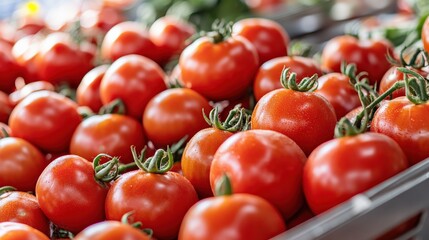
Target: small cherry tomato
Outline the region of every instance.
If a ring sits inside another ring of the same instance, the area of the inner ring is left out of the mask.
[[[49,238],[41,232],[38,230],[25,224],[13,222],[1,222],[0,225],[0,239],[5,240],[19,240],[23,239],[40,240],[49,240]]]
[[[15,106],[20,102],[26,97],[32,93],[38,91],[45,90],[54,91],[55,87],[50,83],[45,81],[38,81],[34,82],[31,82],[16,90],[9,95],[9,98],[12,105]]]
[[[101,100],[100,93],[100,85],[103,78],[106,72],[109,67],[108,65],[100,65],[89,71],[83,78],[77,89],[76,94],[76,99],[77,103],[81,106],[85,106],[89,107],[93,111],[97,113],[103,104]]]
[[[151,238],[140,230],[130,225],[126,224],[116,221],[105,221],[96,223],[86,228],[73,238],[75,240],[109,240],[113,239],[134,240],[150,240]]]

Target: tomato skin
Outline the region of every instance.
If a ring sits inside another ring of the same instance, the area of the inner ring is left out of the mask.
[[[126,114],[131,116],[137,119],[141,119],[142,115],[147,104],[155,95],[166,89],[166,86],[164,81],[165,75],[162,69],[153,61],[145,57],[137,55],[127,55],[115,61],[106,72],[100,84],[100,96],[103,104],[107,104],[112,101],[119,98],[124,102],[126,110]]]
[[[392,66],[385,74],[382,79],[380,83],[378,93],[381,94],[385,92],[393,85],[397,82],[403,80],[404,80],[404,75],[400,70],[399,72],[398,67],[394,66]],[[392,99],[395,98],[402,96],[405,96],[405,88],[401,88],[397,90],[395,90],[392,94]],[[416,72],[425,77],[429,76],[428,72],[422,71],[424,70],[410,69]],[[410,74],[409,77],[411,77]]]
[[[270,129],[284,134],[289,137],[297,143],[307,156],[320,144],[333,138],[334,136],[334,129],[337,121],[335,112],[332,106],[327,100],[316,93],[299,92],[287,89],[277,89],[263,96],[256,105],[252,114],[251,123],[252,129]]]
[[[346,35],[335,37],[328,41],[323,50],[321,58],[322,64],[322,69],[327,71],[340,72],[342,60],[348,63],[355,63],[359,72],[367,72],[371,84],[379,83],[385,73],[392,66],[386,58],[386,54],[388,53],[392,56],[394,56],[392,43],[382,40],[359,40],[354,37]]]
[[[101,46],[101,54],[103,59],[107,60],[114,61],[126,55],[135,54],[147,57],[157,62],[159,61],[159,57],[157,52],[158,48],[156,46],[149,37],[148,31],[142,27],[139,23],[135,22],[128,21],[122,22],[116,25],[109,30],[105,36]]]
[[[426,18],[426,19],[422,28],[421,38],[423,43],[423,48],[424,46],[425,51],[429,52],[429,18]]]
[[[408,159],[411,165],[413,165],[429,157],[429,137],[426,133],[429,129],[429,123],[426,119],[429,113],[429,103],[426,103],[418,105],[413,104],[405,97],[399,97],[389,101],[388,101],[377,110],[371,123],[370,131],[384,134],[395,140],[401,147]]]
[[[192,185],[188,180],[178,173],[169,171],[164,174],[153,174],[144,172],[140,170],[136,170],[124,174],[114,182],[110,189],[106,198],[106,203],[105,207],[107,220],[120,220],[123,214],[134,211],[133,217],[134,221],[140,221],[145,228],[152,228],[155,239],[173,239],[177,237],[182,220],[185,214],[192,205],[198,201],[197,195]]]
[[[14,191],[12,192],[8,192],[0,195],[0,212],[2,213],[0,216],[0,222],[16,222],[26,224],[40,231],[49,237],[50,233],[49,221],[40,208],[35,196],[26,192]]]
[[[15,59],[17,63],[22,69],[22,76],[27,83],[41,80],[38,70],[37,66],[37,62],[36,60],[39,53],[42,40],[40,36],[36,35],[30,35],[22,38],[17,41],[13,46],[12,50],[12,54]]]
[[[57,93],[49,91],[40,91],[31,94],[27,97],[15,107],[10,116],[9,123],[13,136],[23,138],[42,150],[48,152],[64,152],[68,150],[71,138],[74,131],[82,119],[77,110],[78,105],[71,100]]]
[[[211,165],[210,174],[210,183],[213,191],[216,181],[226,173],[230,179],[234,193],[249,193],[262,197],[267,200],[279,210],[285,220],[292,216],[301,206],[303,202],[302,185],[302,173],[303,167],[306,157],[298,145],[285,135],[269,130],[251,130],[237,133],[230,137],[223,143],[219,147],[215,154]]]
[[[101,65],[94,68],[87,73],[83,78],[77,89],[76,94],[76,100],[79,106],[85,106],[89,107],[93,111],[97,113],[103,104],[101,100],[100,93],[100,85],[103,78],[106,72],[109,67],[108,65]]]
[[[95,181],[94,176],[94,171],[91,163],[87,160],[81,157],[74,155],[66,155],[56,159],[47,166],[38,179],[36,186],[36,196],[41,209],[50,220],[59,227],[70,231],[73,233],[77,233],[93,223],[99,222],[105,220],[104,206],[106,195],[108,189]]]
[[[12,48],[8,43],[1,41],[0,42],[0,91],[2,91],[8,93],[12,92],[15,88],[15,79],[21,75],[21,69],[20,67],[15,60],[12,54]]]
[[[304,191],[308,204],[311,209],[315,214],[319,214],[347,200],[353,196],[365,191],[407,168],[408,162],[403,152],[394,140],[382,134],[368,132],[354,136],[334,139],[321,145],[311,153],[304,167],[303,183]]]
[[[340,119],[353,109],[361,105],[357,91],[354,88],[351,84],[349,77],[343,74],[337,73],[330,73],[320,77],[318,80],[318,89],[314,92],[317,93],[329,101],[332,105],[336,113],[337,119]]]
[[[318,74],[320,76],[323,74],[320,68],[317,64],[313,59],[297,56],[286,56],[272,59],[268,61],[261,65],[258,71],[254,82],[253,89],[255,97],[257,101],[263,96],[267,93],[276,89],[282,88],[280,81],[281,73],[284,67],[290,68],[290,71],[296,73],[296,79],[298,83],[305,77],[310,77],[314,74]]]
[[[269,202],[264,199],[254,195],[237,193],[227,196],[223,196],[213,197],[201,200],[188,211],[181,226],[178,240],[191,240],[204,239],[208,240],[215,239],[244,239],[248,240],[257,239],[268,239],[277,235],[285,231],[286,227],[280,214]]]
[[[240,20],[233,25],[233,34],[237,36],[241,36],[249,40],[255,47],[257,51],[259,60],[259,65],[261,65],[265,62],[271,59],[278,57],[286,56],[288,52],[289,37],[285,29],[278,23],[272,20],[261,18],[248,18]]]
[[[108,7],[102,7],[98,9],[89,9],[83,12],[80,16],[80,23],[82,28],[85,33],[91,35],[89,36],[94,36],[96,33],[101,34],[105,33],[113,27],[121,22],[122,22],[126,19],[121,12],[116,9]]]
[[[210,184],[210,168],[215,152],[224,141],[234,134],[227,131],[223,131],[216,128],[205,128],[196,133],[189,141],[186,146],[182,155],[181,162],[183,174],[192,184],[197,192],[200,199],[213,196],[213,193]]]
[[[131,225],[126,224],[116,221],[104,221],[102,222],[96,223],[86,228],[73,238],[75,240],[106,240],[117,239],[138,240],[150,240],[151,238],[140,230],[131,226]]]
[[[182,50],[186,47],[186,40],[196,33],[195,27],[190,23],[171,16],[164,16],[159,18],[153,23],[149,29],[149,34],[150,38],[159,49],[162,49],[166,56],[166,61],[174,55],[180,54]]]
[[[7,94],[1,91],[0,92],[0,123],[7,123],[10,115],[13,109],[13,105],[11,103]]]
[[[49,240],[49,238],[41,232],[40,231],[25,224],[13,222],[1,222],[0,225],[0,239],[5,240],[19,240],[23,239],[40,240]]]
[[[34,81],[36,82],[31,82],[16,90],[9,95],[9,99],[12,105],[15,106],[20,102],[26,97],[32,93],[38,91],[45,90],[54,91],[55,87],[50,83],[45,81]]]
[[[41,43],[40,50],[36,57],[36,64],[39,75],[42,80],[50,82],[55,85],[65,83],[72,87],[76,88],[79,84],[83,76],[93,67],[92,64],[86,56],[72,41],[70,35],[60,32],[56,32],[48,35]]]
[[[35,187],[38,177],[47,165],[47,162],[41,152],[33,145],[23,139],[11,137],[8,137],[0,139],[0,186],[12,186],[21,191],[33,191]]]
[[[238,36],[233,36],[219,43],[214,43],[212,39],[208,37],[201,37],[184,49],[179,59],[179,64],[181,71],[181,77],[185,87],[190,88],[198,92],[210,100],[223,100],[241,96],[250,85],[254,77],[258,67],[258,59],[255,47],[245,38]]]
[[[182,88],[177,88],[175,89],[169,89],[162,92],[157,95],[148,103],[143,116],[143,124],[144,130],[149,140],[158,148],[173,144],[177,142],[186,135],[190,138],[196,133],[207,126],[207,124],[203,117],[202,112],[203,108],[206,115],[210,112],[211,107],[206,99],[198,93],[190,89]]]
[[[134,145],[139,152],[145,145],[145,141],[141,124],[136,120],[128,116],[117,114],[105,114],[92,116],[84,120],[76,129],[71,140],[70,147],[70,153],[80,156],[91,161],[94,158],[100,153],[104,153],[121,158],[119,162],[128,163],[132,162],[133,158],[130,150],[130,146]]]

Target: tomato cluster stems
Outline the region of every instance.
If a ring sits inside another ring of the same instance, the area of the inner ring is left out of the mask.
[[[146,147],[142,150],[140,155],[137,154],[135,146],[131,146],[131,151],[135,162],[139,169],[146,171],[144,172],[152,173],[161,174],[165,173],[171,169],[173,165],[174,161],[173,155],[169,147],[167,147],[167,150],[161,149],[156,150],[154,156],[150,157],[145,160]]]
[[[152,237],[153,233],[153,230],[149,228],[142,228],[143,224],[140,221],[136,222],[130,222],[130,219],[132,215],[133,215],[135,211],[134,210],[129,212],[128,212],[124,214],[121,218],[121,223],[129,225],[135,228],[140,230],[146,234],[150,237]]]
[[[311,92],[317,89],[318,87],[318,76],[319,75],[315,74],[310,77],[306,77],[301,80],[299,84],[297,84],[296,79],[296,73],[294,72],[290,72],[290,68],[283,68],[280,79],[281,84],[284,88],[296,91],[303,92]]]
[[[101,153],[96,156],[93,160],[93,168],[95,172],[95,179],[99,182],[103,183],[109,182],[113,180],[118,176],[119,172],[119,158],[115,157],[113,157],[107,154]],[[103,164],[100,164],[101,159],[109,159],[109,161]]]
[[[398,68],[398,70],[404,73],[404,78],[406,94],[407,98],[413,103],[417,105],[426,103],[429,99],[428,91],[427,86],[427,81],[429,81],[416,72],[411,70],[407,68],[401,67],[402,68]],[[408,76],[408,74],[414,76],[410,79]]]
[[[121,99],[117,98],[106,105],[102,106],[99,111],[99,115],[116,113],[118,114],[122,114],[122,115],[126,113],[125,105],[123,101]]]
[[[224,122],[221,121],[219,112],[218,107],[213,108],[210,112],[208,117],[204,114],[204,109],[202,110],[203,116],[205,120],[211,127],[216,128],[220,130],[231,132],[235,132],[247,130],[250,128],[250,118],[251,116],[250,111],[237,105],[229,113]]]

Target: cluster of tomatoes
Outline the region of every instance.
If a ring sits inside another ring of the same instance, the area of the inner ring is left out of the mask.
[[[427,89],[426,52],[421,48],[409,56],[395,53],[394,48],[387,40],[373,39],[360,40],[351,36],[337,36],[325,44],[320,61],[304,56],[288,56],[289,36],[282,26],[271,20],[259,18],[242,19],[232,24],[216,23],[212,32],[197,33],[196,27],[188,22],[170,17],[163,17],[147,28],[135,21],[127,21],[118,9],[104,7],[81,12],[80,25],[69,24],[56,31],[49,30],[43,24],[27,22],[15,30],[15,35],[0,39],[0,188],[0,235],[1,239],[56,239],[74,235],[78,239],[268,239],[363,192],[396,174],[429,157],[429,123],[426,119],[429,112],[429,95]],[[429,19],[422,31],[422,46],[429,51]],[[176,61],[176,65],[170,73],[163,69]],[[63,30],[68,27],[74,29],[72,33]]]

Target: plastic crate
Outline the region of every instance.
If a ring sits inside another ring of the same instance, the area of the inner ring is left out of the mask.
[[[364,193],[358,195],[332,209],[305,222],[274,238],[275,240],[288,239],[297,239],[301,240],[312,239],[327,239],[334,240],[339,239],[343,240],[350,239],[374,239],[382,235],[391,229],[401,224],[414,217],[418,217],[418,222],[415,227],[409,230],[397,239],[429,239],[429,222],[428,218],[429,208],[429,158],[424,161],[416,165],[389,179]]]

